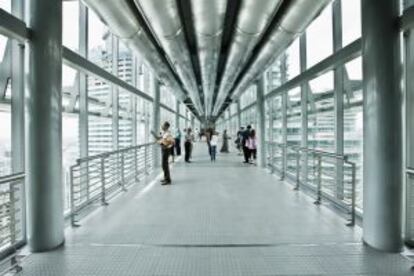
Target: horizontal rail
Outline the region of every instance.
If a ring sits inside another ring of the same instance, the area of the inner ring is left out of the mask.
[[[323,198],[335,203],[348,211],[350,215],[348,226],[355,226],[356,208],[356,163],[349,161],[348,155],[341,155],[321,150],[287,145],[274,142],[266,142],[267,146],[270,151],[268,158],[268,165],[272,172],[277,171],[280,175],[282,181],[288,174],[295,182],[295,190],[299,190],[302,185],[308,187],[312,191],[316,193],[316,199],[315,204],[320,205]],[[342,169],[339,175],[336,170],[339,165]],[[275,157],[275,152],[280,154]]]
[[[147,143],[141,145],[129,147],[84,158],[78,159],[75,165],[70,166],[70,214],[72,226],[78,226],[77,219],[79,214],[85,212],[96,203],[100,203],[104,206],[108,205],[108,198],[114,195],[118,192],[127,191],[128,187],[138,182],[153,169],[152,159],[153,147],[158,145],[154,143]]]

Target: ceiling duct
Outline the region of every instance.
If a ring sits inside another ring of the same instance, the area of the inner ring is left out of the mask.
[[[186,97],[168,65],[164,60],[139,22],[135,12],[127,0],[83,0],[86,5],[93,10],[108,27],[112,33],[116,36],[129,48],[144,59],[147,66],[152,69],[162,83],[170,88],[178,100],[183,101]]]
[[[176,0],[165,0],[161,1],[147,0],[134,0],[135,3],[142,15],[146,20],[148,25],[164,50],[173,68],[181,80],[185,88],[188,92],[200,115],[204,113],[201,103],[200,94],[198,87],[185,37],[184,31],[181,22],[177,5]]]
[[[204,97],[205,108],[206,116],[209,116],[212,111],[212,106],[213,96],[215,89],[217,74],[217,68],[220,54],[222,39],[224,24],[224,19],[226,12],[227,4],[228,0],[191,0],[191,4],[197,40],[198,56],[199,56]]]
[[[241,92],[246,90],[249,85],[269,68],[285,50],[289,47],[291,43],[303,33],[310,24],[331,1],[329,0],[316,0],[312,1],[306,0],[291,0],[289,6],[286,11],[281,17],[280,22],[273,30],[257,56],[256,56],[248,70],[234,90],[233,99],[237,98]]]
[[[257,0],[243,0],[238,17],[232,42],[227,61],[225,66],[224,75],[221,80],[220,86],[214,110],[214,114],[216,115],[227,96],[230,90],[233,86],[238,76],[246,64],[251,55],[254,48],[261,39],[278,10],[283,0],[261,0],[259,4]]]

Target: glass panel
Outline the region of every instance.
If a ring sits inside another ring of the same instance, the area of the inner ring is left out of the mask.
[[[343,43],[344,46],[348,44],[361,37],[361,0],[342,0],[341,4],[342,6],[342,21]]]
[[[291,46],[287,49],[286,53],[287,57],[286,62],[287,62],[286,66],[287,70],[286,75],[287,73],[287,79],[289,80],[295,77],[300,74],[300,44],[299,39],[296,39]]]
[[[88,118],[89,126],[88,132],[89,144],[89,156],[112,150],[113,149],[112,134],[112,115],[110,86],[105,82],[97,78],[88,76],[88,100],[89,114]]]
[[[118,66],[118,77],[130,84],[132,84],[133,80],[132,76],[133,68],[133,57],[131,52],[123,43],[119,42]]]
[[[133,97],[137,97],[131,94],[131,93],[121,90],[119,92],[119,148],[122,148],[132,146],[133,139],[132,135],[133,111],[132,113],[133,103]]]
[[[8,12],[9,13],[11,13],[11,1],[13,0],[0,0],[0,8]]]
[[[363,196],[363,105],[362,76],[362,61],[360,57],[355,60],[348,62],[345,66],[351,79],[344,96],[344,154],[349,156],[349,160],[356,163],[356,205],[358,209],[362,210]]]
[[[287,145],[288,149],[286,153],[287,157],[287,172],[291,175],[295,175],[297,166],[296,163],[296,152],[291,148],[300,146],[301,142],[301,132],[302,134],[301,125],[301,91],[299,87],[293,89],[288,92],[287,107]]]
[[[89,10],[88,17],[89,17],[88,42],[88,59],[97,64],[97,65],[110,72],[112,71],[112,37],[107,28],[100,20],[93,11]]]
[[[62,37],[63,41],[63,45],[76,52],[79,50],[79,1],[63,1],[63,33]]]
[[[333,43],[332,30],[333,26],[332,19],[332,7],[330,3],[325,9],[311,24],[306,31],[307,37],[307,68],[311,67],[324,59],[329,56],[333,53]]]
[[[11,109],[10,104],[0,103],[0,129],[1,127],[0,136],[0,176],[6,175],[12,173],[11,152]]]

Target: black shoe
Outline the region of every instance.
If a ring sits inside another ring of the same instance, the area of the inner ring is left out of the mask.
[[[171,181],[165,181],[160,184],[162,185],[170,185],[171,183]]]

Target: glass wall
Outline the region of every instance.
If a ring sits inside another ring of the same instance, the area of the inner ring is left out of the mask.
[[[281,144],[286,141],[287,145],[286,156],[286,166],[288,174],[295,178],[297,170],[297,154],[295,148],[301,146],[341,155],[345,154],[352,161],[356,163],[357,208],[362,209],[363,137],[363,128],[362,121],[363,113],[362,70],[361,58],[359,57],[345,64],[335,64],[331,67],[320,72],[316,72],[310,77],[300,72],[301,60],[306,61],[307,69],[334,55],[334,30],[338,36],[342,35],[343,47],[361,37],[360,0],[338,0],[334,5],[339,5],[343,17],[335,31],[333,27],[333,12],[338,6],[329,5],[306,30],[306,38],[303,42],[305,47],[300,48],[300,39],[296,39],[279,57],[276,62],[265,72],[266,86],[266,106],[267,114],[266,123],[268,131],[267,140]],[[315,160],[310,155],[307,160],[303,153],[300,165],[300,179],[313,186]],[[341,171],[339,165],[334,163],[322,162],[322,177],[329,175],[331,179],[322,179],[328,183],[336,182],[336,173]],[[256,100],[249,88],[240,97],[242,108],[253,104]],[[241,115],[243,125],[251,122],[251,114],[250,109],[244,109]],[[279,89],[284,83],[291,88],[287,92]],[[336,191],[327,189],[331,195],[340,196]],[[283,128],[285,115],[287,127]],[[269,110],[273,110],[271,118],[269,116]],[[341,48],[341,45],[335,45],[335,48]],[[279,165],[284,161],[278,159]],[[345,73],[340,76],[341,69]],[[344,173],[349,176],[349,171]],[[337,99],[343,95],[343,99]],[[345,194],[350,193],[346,189]],[[341,131],[343,124],[343,134]]]
[[[311,24],[306,30],[307,44],[307,67],[309,68],[329,56],[333,53],[333,38],[332,7],[330,4]]]

